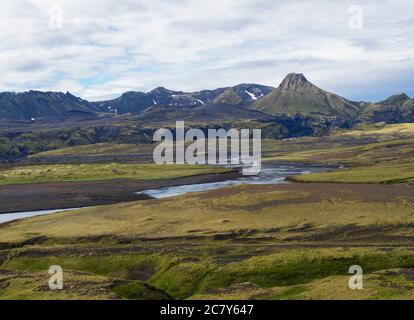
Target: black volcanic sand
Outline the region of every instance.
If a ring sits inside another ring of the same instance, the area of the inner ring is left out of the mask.
[[[149,199],[149,196],[134,193],[150,189],[155,189],[166,187],[224,181],[230,179],[237,179],[242,175],[237,171],[233,171],[225,173],[197,175],[193,176],[174,179],[162,180],[116,180],[89,182],[67,182],[19,185],[8,185],[0,186],[0,213],[9,213],[25,211],[49,210],[81,207],[116,203]]]

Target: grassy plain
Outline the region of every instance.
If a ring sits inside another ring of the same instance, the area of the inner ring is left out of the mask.
[[[100,163],[84,164],[61,164],[29,166],[19,166],[0,170],[0,185],[17,184],[27,184],[53,182],[65,182],[70,181],[74,182],[85,181],[98,181],[123,179],[144,180],[171,179],[195,175],[227,172],[230,171],[222,168],[204,166],[172,165],[140,164]]]
[[[125,144],[103,143],[96,143],[98,144],[76,146],[53,150],[41,152],[28,157],[33,159],[45,157],[62,156],[95,156],[113,154],[123,155],[147,153],[152,154],[154,148],[154,144]]]
[[[364,167],[353,167],[329,172],[317,173],[301,176],[293,176],[289,178],[293,181],[308,182],[349,183],[383,183],[387,184],[402,183],[408,183],[412,184],[414,181],[414,163],[408,163],[400,164],[388,163],[386,164],[381,164]]]
[[[0,297],[11,297],[19,292],[20,278],[33,274],[43,274],[46,282],[49,265],[59,264],[70,273],[81,273],[100,280],[101,293],[92,295],[76,291],[82,279],[68,279],[67,287],[60,297],[85,298],[158,298],[196,299],[235,298],[272,299],[324,299],[328,298],[363,299],[410,298],[414,263],[414,190],[409,186],[364,185],[331,185],[320,189],[314,184],[237,186],[161,200],[151,200],[98,207],[17,221],[0,226],[0,270],[9,275],[8,285],[0,286]],[[355,264],[361,265],[366,275],[365,283],[367,290],[359,292],[347,289],[348,267]],[[52,294],[41,287],[38,276],[29,281],[25,297],[36,298],[51,298]],[[85,287],[96,288],[96,283],[84,280]],[[121,289],[116,285],[125,280]]]
[[[342,164],[345,168],[327,172],[291,177],[291,180],[306,182],[366,183],[411,183],[414,179],[414,124],[383,125],[379,124],[363,126],[350,131],[342,131],[328,137],[316,138],[302,138],[292,141],[287,141],[279,149],[277,144],[265,143],[266,149],[266,159],[275,161],[298,162],[328,164]]]

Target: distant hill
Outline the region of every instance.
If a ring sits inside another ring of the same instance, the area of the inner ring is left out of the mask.
[[[123,94],[119,97],[115,99],[106,101],[95,102],[91,102],[91,105],[103,112],[115,113],[117,114],[134,113],[138,113],[155,104],[149,95],[141,92],[130,91]]]
[[[321,89],[307,80],[303,74],[297,74],[293,73],[288,75],[282,82],[279,87],[274,89],[271,93],[262,99],[256,102],[252,105],[252,109],[258,110],[273,115],[293,115],[297,114],[317,116],[322,116],[335,117],[344,120],[350,120],[356,118],[360,110],[360,103],[350,101],[344,98]]]
[[[360,121],[365,122],[378,122],[393,123],[414,122],[414,100],[405,94],[397,94],[399,95],[394,95],[383,101],[376,103],[368,105],[364,110],[359,118]]]
[[[92,102],[91,105],[103,111],[121,114],[129,113],[138,114],[144,110],[151,107],[160,106],[187,108],[220,104],[239,105],[257,100],[270,93],[273,88],[256,84],[242,84],[232,87],[224,88],[220,88],[213,90],[206,90],[195,92],[190,92],[174,91],[161,87],[155,89],[147,93],[139,92],[128,92],[113,100],[97,102]]]
[[[0,93],[0,119],[35,120],[41,118],[53,118],[62,119],[75,116],[86,117],[90,117],[95,115],[96,111],[86,100],[76,97],[68,92],[66,94],[58,92],[51,92],[29,91],[21,93],[7,92]]]
[[[274,88],[255,84],[241,84],[236,86],[228,88],[224,91],[211,102],[214,104],[218,104],[239,105],[244,103],[248,103],[252,102],[257,101],[269,94]]]

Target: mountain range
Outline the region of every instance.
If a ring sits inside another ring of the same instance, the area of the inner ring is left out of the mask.
[[[215,117],[222,120],[236,120],[238,114],[243,119],[258,119],[265,120],[273,117],[282,116],[293,117],[297,115],[326,119],[333,119],[341,123],[366,122],[414,122],[414,100],[405,94],[395,95],[383,101],[375,103],[365,102],[355,102],[324,90],[309,82],[303,74],[290,73],[277,88],[255,84],[242,84],[230,87],[192,92],[175,91],[160,87],[146,93],[137,91],[126,92],[116,99],[104,101],[90,102],[68,93],[32,91],[20,93],[6,92],[0,93],[0,119],[7,120],[19,120],[32,121],[53,119],[62,120],[70,118],[91,118],[105,115],[109,116],[120,115],[130,113],[143,119],[147,117],[149,121],[166,117],[173,118],[175,114],[190,115],[194,120],[198,117],[211,119]]]
[[[155,107],[160,106],[169,107],[190,108],[200,106],[206,106],[220,104],[238,105],[255,101],[270,93],[273,88],[255,84],[242,84],[232,87],[220,88],[213,90],[205,90],[191,93],[179,91],[174,91],[159,87],[147,93],[133,91],[124,93],[119,97],[113,100],[97,102],[92,102],[90,105],[102,111],[115,112],[118,114],[132,113],[137,114],[151,107]]]

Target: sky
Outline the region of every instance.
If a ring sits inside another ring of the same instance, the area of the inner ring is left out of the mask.
[[[175,90],[194,91],[247,83],[257,83],[276,87],[289,72],[304,73],[308,80],[322,88],[354,100],[379,101],[391,95],[404,92],[414,97],[414,13],[412,0],[339,1],[311,0],[307,1],[247,0],[85,0],[81,1],[65,0],[1,0],[0,8],[0,91],[22,91],[33,90],[70,92],[85,99],[93,101],[113,98],[127,91],[148,91],[160,86]]]

